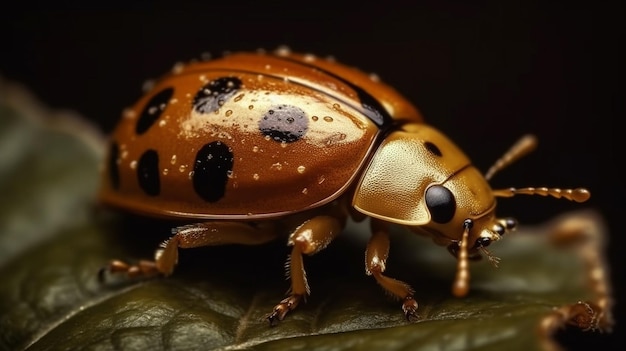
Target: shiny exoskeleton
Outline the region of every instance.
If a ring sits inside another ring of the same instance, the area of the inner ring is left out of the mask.
[[[388,292],[402,301],[402,308],[408,320],[415,318],[418,306],[410,285],[384,275],[389,248],[389,224],[399,224],[417,233],[429,236],[438,244],[445,246],[458,258],[458,267],[452,290],[458,296],[466,295],[469,289],[469,258],[483,254],[496,261],[485,248],[515,227],[515,220],[495,217],[496,198],[524,194],[548,195],[581,202],[590,197],[586,189],[533,188],[493,190],[487,182],[495,173],[534,148],[536,141],[533,136],[525,136],[483,176],[463,152],[443,134],[425,123],[418,110],[397,92],[372,76],[330,60],[278,50],[272,53],[235,53],[219,59],[176,66],[173,72],[156,82],[149,92],[124,114],[112,136],[100,196],[102,203],[136,213],[175,219],[189,219],[191,224],[175,228],[172,237],[157,250],[154,261],[141,261],[134,266],[115,260],[106,268],[110,272],[124,272],[131,276],[170,275],[178,259],[178,249],[223,244],[259,244],[284,237],[291,248],[289,263],[291,286],[289,295],[277,304],[267,317],[271,323],[282,320],[309,292],[302,256],[319,252],[341,233],[348,219],[360,220],[370,217],[372,233],[366,252],[366,271]]]

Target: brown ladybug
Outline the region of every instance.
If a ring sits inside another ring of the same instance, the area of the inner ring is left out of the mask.
[[[348,219],[371,219],[372,236],[367,246],[365,269],[388,293],[402,300],[402,308],[407,319],[415,318],[418,305],[408,284],[384,275],[389,248],[389,224],[400,224],[417,233],[429,236],[438,244],[445,246],[458,258],[458,267],[452,290],[457,297],[466,295],[469,288],[468,258],[483,253],[494,261],[485,247],[515,227],[516,220],[495,218],[496,197],[509,197],[518,194],[540,194],[582,202],[591,196],[586,189],[533,188],[493,190],[487,182],[495,173],[535,147],[537,141],[531,136],[524,137],[483,176],[463,152],[444,135],[424,122],[418,110],[397,92],[374,77],[327,59],[295,54],[282,49],[272,53],[235,53],[219,59],[180,66],[155,84],[123,117],[112,135],[100,198],[104,204],[140,214],[175,219],[189,219],[192,224],[174,228],[172,237],[157,250],[154,260],[131,265],[115,260],[106,268],[107,272],[124,272],[133,277],[172,273],[178,257],[178,249],[223,244],[259,244],[284,237],[292,248],[289,263],[291,288],[288,296],[277,304],[267,317],[271,324],[283,319],[309,292],[302,256],[319,252],[341,233]]]

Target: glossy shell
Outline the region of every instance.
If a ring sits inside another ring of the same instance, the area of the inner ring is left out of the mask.
[[[393,89],[360,71],[328,60],[282,52],[277,54],[251,53],[232,54],[220,59],[176,67],[172,73],[157,82],[147,94],[123,114],[122,119],[112,135],[109,153],[103,174],[104,180],[100,196],[104,203],[139,213],[165,217],[179,217],[205,219],[248,219],[277,217],[326,204],[344,193],[359,176],[371,154],[377,147],[383,133],[400,120],[420,123],[422,119],[418,111]]]

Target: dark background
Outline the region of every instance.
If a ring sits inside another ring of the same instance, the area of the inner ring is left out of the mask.
[[[169,70],[177,61],[187,61],[207,52],[217,55],[225,51],[272,49],[282,45],[321,56],[334,55],[338,60],[379,75],[417,105],[430,123],[440,128],[462,147],[480,169],[486,170],[521,134],[532,132],[540,138],[539,150],[495,177],[493,187],[526,186],[589,187],[593,198],[582,206],[565,201],[522,196],[500,201],[499,214],[516,216],[522,223],[544,222],[562,212],[584,208],[594,208],[605,216],[611,233],[608,249],[617,304],[615,311],[618,323],[612,335],[577,333],[568,336],[569,349],[624,345],[624,308],[619,297],[624,295],[624,234],[616,219],[626,214],[626,191],[619,165],[624,159],[613,135],[619,131],[615,119],[625,112],[620,68],[625,61],[618,49],[623,46],[623,7],[618,1],[589,4],[492,3],[480,5],[449,1],[434,1],[402,6],[391,1],[376,5],[305,2],[204,2],[204,6],[185,2],[151,1],[90,10],[60,5],[41,7],[32,2],[20,9],[3,8],[0,18],[0,76],[24,84],[41,100],[54,108],[73,109],[94,122],[104,132],[110,132],[123,109],[140,96],[142,83]]]

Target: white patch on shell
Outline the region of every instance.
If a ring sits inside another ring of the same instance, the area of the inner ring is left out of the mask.
[[[209,136],[220,138],[231,139],[231,131],[237,130],[244,133],[260,133],[258,121],[269,110],[278,105],[292,105],[302,109],[310,120],[306,134],[301,140],[318,147],[326,147],[337,144],[356,142],[366,133],[365,119],[358,119],[359,112],[344,104],[340,106],[333,102],[324,101],[325,97],[288,94],[286,95],[275,92],[263,91],[252,91],[244,90],[243,96],[226,101],[217,113],[202,114],[192,110],[186,119],[181,122],[179,137],[189,139]],[[255,112],[251,114],[249,106],[253,105]],[[230,111],[228,117],[225,116],[225,111]],[[315,116],[324,116],[317,120]]]

